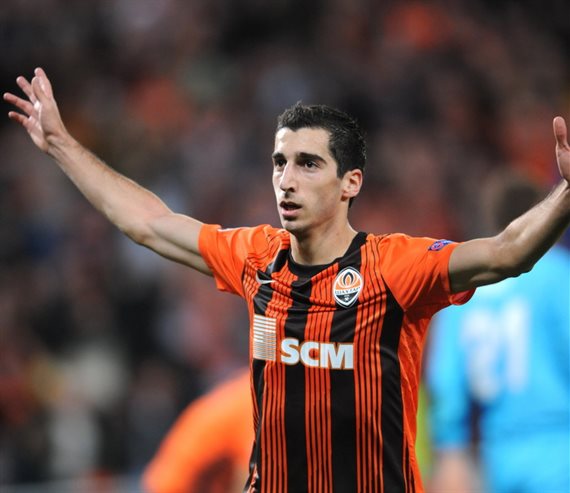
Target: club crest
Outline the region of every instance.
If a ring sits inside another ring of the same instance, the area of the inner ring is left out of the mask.
[[[335,299],[338,304],[344,307],[349,307],[355,303],[363,287],[363,281],[360,273],[354,267],[346,267],[337,275],[333,284],[333,294]]]

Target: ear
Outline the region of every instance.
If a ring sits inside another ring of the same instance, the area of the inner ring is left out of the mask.
[[[346,172],[342,179],[342,197],[345,199],[350,199],[356,197],[360,191],[362,185],[363,179],[363,175],[362,170],[358,169],[354,169]]]

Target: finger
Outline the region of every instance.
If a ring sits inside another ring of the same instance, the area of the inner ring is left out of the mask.
[[[34,95],[32,87],[28,80],[22,76],[21,76],[16,79],[17,84],[28,97],[32,103],[35,103],[36,99],[35,95]]]
[[[19,109],[26,113],[27,115],[31,115],[34,110],[33,104],[30,102],[16,96],[10,93],[3,94],[4,100],[15,106]]]
[[[51,83],[48,78],[44,70],[40,67],[37,67],[34,72],[36,76],[40,78],[40,83],[45,94],[52,98],[53,94]]]
[[[34,134],[37,134],[38,123],[36,119],[32,117],[26,117],[26,116],[14,111],[10,111],[8,115],[10,119],[14,120],[18,123],[34,138]]]
[[[25,127],[27,127],[28,123],[28,118],[24,115],[15,111],[11,111],[7,114],[10,119],[15,121]]]
[[[562,148],[570,148],[567,139],[567,129],[565,121],[562,117],[558,116],[553,119],[553,129],[557,145]]]
[[[31,84],[33,92],[40,103],[44,104],[48,98],[47,94],[45,92],[43,86],[42,88],[42,83],[39,76],[35,76],[32,80]]]

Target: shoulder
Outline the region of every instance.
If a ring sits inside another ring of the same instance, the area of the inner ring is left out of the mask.
[[[263,244],[268,246],[272,250],[275,248],[281,249],[286,248],[290,245],[290,233],[281,228],[276,228],[270,225],[265,224],[249,228],[244,228],[244,233],[251,239],[252,243],[259,245]]]
[[[248,256],[250,253],[257,254],[278,248],[282,248],[288,246],[290,242],[289,232],[273,227],[267,224],[250,227],[223,228],[219,225],[213,224],[204,224],[201,229],[200,234],[200,250],[203,255],[227,255],[243,257]]]
[[[367,236],[367,242],[370,244],[376,245],[381,248],[388,248],[392,246],[396,246],[400,244],[405,244],[411,237],[407,235],[402,233],[398,233],[376,234],[369,233]]]
[[[286,230],[273,227],[273,226],[266,224],[254,226],[230,227],[223,227],[217,224],[204,224],[201,229],[201,235],[208,236],[216,236],[231,237],[247,239],[264,239],[267,241],[271,241],[275,239],[282,241],[289,241],[289,234]]]
[[[369,235],[368,241],[376,244],[380,250],[398,250],[403,253],[407,251],[434,252],[438,252],[445,249],[450,245],[451,249],[458,244],[453,241],[445,239],[439,239],[428,237],[418,237],[412,236],[402,233],[391,233],[382,235]]]

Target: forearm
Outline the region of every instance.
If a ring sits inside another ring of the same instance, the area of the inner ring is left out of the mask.
[[[534,265],[561,236],[570,223],[570,187],[566,181],[562,181],[543,201],[512,222],[500,233],[494,237],[471,240],[461,244],[453,251],[449,265],[449,273],[452,292],[459,292],[498,282],[506,278],[517,276],[532,269]]]
[[[153,193],[137,184],[133,181],[113,170],[66,133],[62,135],[50,137],[47,152],[54,160],[91,204],[101,212],[122,231],[138,243],[144,243],[145,237],[149,235],[148,226],[154,218],[171,212],[165,204]]]
[[[498,246],[497,259],[508,275],[518,275],[531,269],[534,265],[562,235],[570,223],[570,185],[565,181],[561,181],[544,200],[508,225],[506,229],[496,237]]]

